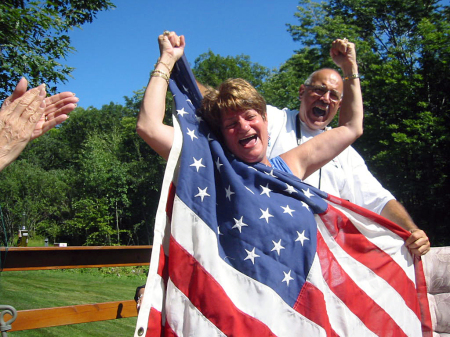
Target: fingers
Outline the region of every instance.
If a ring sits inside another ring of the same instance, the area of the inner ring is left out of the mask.
[[[28,84],[27,80],[23,77],[22,77],[18,83],[12,94],[12,95],[5,99],[5,100],[2,105],[2,107],[6,107],[12,103],[12,102],[26,93]]]
[[[33,124],[33,128],[35,123],[39,120],[43,112],[43,108],[45,107],[45,101],[44,101],[46,93],[45,88],[45,84],[43,84],[38,87],[32,89],[22,95],[20,99],[14,100],[10,105],[9,110],[20,119],[24,125]]]
[[[66,114],[63,114],[49,118],[46,121],[46,116],[42,115],[41,120],[38,124],[42,123],[41,130],[40,128],[39,133],[33,133],[32,138],[33,139],[34,139],[41,135],[45,133],[56,126],[62,123],[70,117]]]
[[[412,233],[405,243],[406,245],[410,250],[412,254],[419,256],[424,255],[430,250],[431,246],[429,239],[423,230],[418,229],[414,229],[413,228]]]
[[[73,92],[62,92],[64,93],[57,94],[50,97],[46,98],[47,105],[45,107],[44,112],[36,126],[31,138],[34,139],[44,134],[51,129],[67,120],[69,117],[68,115],[77,107],[77,103],[79,100],[79,98],[74,96]]]
[[[57,94],[50,97],[46,98],[46,107],[44,113],[48,120],[52,117],[57,116],[63,114],[68,114],[77,107],[77,105],[79,98],[75,96],[75,94],[71,92],[63,92],[58,94]]]
[[[345,38],[343,39],[337,39],[333,41],[331,51],[330,49],[330,53],[334,54],[332,56],[338,55],[340,53],[345,55],[349,53],[354,50],[354,43],[350,42]]]
[[[177,47],[183,47],[184,49],[185,44],[185,40],[184,36],[178,36],[174,31],[170,32],[166,30],[163,34],[158,37],[159,41],[163,43],[168,41],[172,47],[176,48]]]

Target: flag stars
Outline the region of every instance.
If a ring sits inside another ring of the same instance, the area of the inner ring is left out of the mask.
[[[309,187],[306,191],[302,189],[303,192],[306,197],[310,198],[314,195],[310,192]]]
[[[294,193],[298,193],[297,192],[294,188],[294,187],[286,183],[287,189],[284,191],[290,194]]]
[[[296,211],[291,209],[290,209],[289,205],[286,205],[286,207],[280,206],[284,211],[283,213],[287,213],[292,217],[293,217],[292,212]]]
[[[297,231],[298,236],[296,240],[295,241],[295,242],[300,241],[302,245],[303,248],[304,241],[305,241],[310,239],[306,237],[304,233],[305,233],[305,229],[302,233],[300,233]]]
[[[231,187],[229,184],[228,188],[225,189],[226,194],[226,198],[230,201],[231,201],[231,195],[235,194],[235,192],[231,191]]]
[[[274,172],[273,168],[270,172],[265,172],[266,175],[276,178],[279,178],[272,172]]]
[[[261,217],[258,219],[262,219],[264,218],[268,224],[269,222],[269,218],[274,216],[269,213],[269,209],[267,208],[265,211],[261,209],[260,209],[262,213]]]
[[[195,138],[199,139],[198,138],[195,134],[195,130],[191,130],[188,128],[187,129],[188,131],[187,134],[189,137],[190,135],[192,142],[194,139]]]
[[[215,163],[217,169],[220,173],[220,167],[224,165],[221,163],[220,162],[220,158],[218,157]]]
[[[279,257],[280,255],[280,253],[281,249],[285,249],[286,248],[281,245],[281,239],[277,242],[276,242],[272,240],[272,241],[274,245],[274,247],[270,250],[272,251],[276,251]]]
[[[194,196],[196,197],[200,197],[202,202],[203,202],[205,196],[211,196],[206,192],[207,188],[207,187],[204,189],[202,190],[199,186],[198,189],[199,193],[196,195]]]
[[[239,220],[234,218],[233,218],[235,222],[235,224],[232,228],[232,229],[237,228],[238,228],[239,232],[242,233],[242,227],[247,226],[249,226],[243,222],[243,215]]]
[[[185,112],[184,106],[181,110],[177,110],[178,115],[181,115],[179,116],[184,117],[185,114],[189,114],[186,110]]]
[[[194,163],[189,166],[192,166],[196,167],[197,172],[198,172],[200,167],[205,167],[202,163],[202,158],[199,160],[195,160],[197,159],[193,157]]]
[[[283,271],[284,275],[284,278],[282,282],[286,282],[287,284],[288,287],[289,285],[289,283],[292,279],[293,281],[293,279],[290,274],[291,274],[291,270],[287,273]]]
[[[255,246],[252,251],[248,251],[246,248],[245,251],[247,252],[247,256],[244,260],[244,261],[249,259],[251,260],[253,265],[254,265],[255,261],[256,256],[257,257],[261,257],[255,253]]]
[[[260,195],[266,194],[270,199],[270,192],[271,192],[273,191],[268,188],[268,183],[265,187],[261,185],[260,186],[262,189],[262,193],[261,191]]]
[[[303,201],[300,203],[302,203],[302,207],[304,207],[308,210],[310,210],[309,205]]]

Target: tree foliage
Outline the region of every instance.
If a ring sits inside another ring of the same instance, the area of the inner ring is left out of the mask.
[[[260,89],[265,80],[269,77],[270,73],[269,69],[257,63],[252,62],[249,55],[239,55],[234,57],[230,56],[225,57],[215,54],[210,49],[208,52],[201,55],[195,60],[193,72],[197,80],[204,85],[216,87],[225,80],[231,78],[243,78],[250,82],[255,88]]]
[[[74,69],[59,62],[75,49],[70,45],[70,38],[66,32],[85,23],[91,23],[99,11],[114,8],[112,2],[107,0],[4,0],[0,4],[0,59],[1,63],[0,78],[2,85],[0,89],[0,100],[6,98],[13,89],[22,75],[28,77],[31,85],[36,86],[42,83],[47,83],[51,92],[55,91],[57,82],[64,82]]]

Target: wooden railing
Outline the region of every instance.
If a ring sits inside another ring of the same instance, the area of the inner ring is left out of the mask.
[[[105,246],[83,247],[22,247],[0,248],[0,258],[4,263],[2,271],[20,271],[50,269],[87,268],[104,267],[145,266],[149,264],[152,246]],[[17,318],[12,324],[11,331],[27,330],[48,327],[93,322],[138,316],[134,300],[119,301],[82,305],[26,310],[18,310]]]

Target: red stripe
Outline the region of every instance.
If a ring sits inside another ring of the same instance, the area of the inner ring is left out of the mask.
[[[423,268],[422,260],[415,257],[415,266],[416,278],[417,292],[420,305],[421,320],[422,324],[422,328],[423,336],[433,336],[432,324],[431,317],[430,308],[428,300],[426,282],[424,273]]]
[[[157,273],[165,282],[166,283],[167,283],[168,275],[168,266],[167,262],[168,258],[165,254],[164,251],[162,244],[160,247],[159,261]]]
[[[169,188],[169,190],[166,205],[166,214],[169,220],[168,222],[171,223],[173,207],[176,189],[176,187],[173,182],[172,182]]]
[[[408,307],[420,318],[420,313],[419,304],[416,296],[410,296],[416,292],[415,284],[408,277],[405,272],[398,264],[394,262],[390,256],[381,249],[372,243],[363,235],[359,231],[349,219],[340,211],[330,204],[327,211],[321,214],[319,214],[327,229],[334,239],[344,251],[371,270],[377,275],[382,278],[403,297]],[[382,219],[378,216],[374,221]]]
[[[146,335],[146,337],[149,337],[164,336],[162,333],[162,317],[161,312],[152,307],[150,310],[147,328]]]
[[[170,244],[169,277],[178,289],[184,293],[203,315],[227,336],[275,336],[268,327],[260,321],[238,309],[229,298],[223,289],[213,277],[205,271],[203,267],[171,236]]]
[[[177,337],[176,333],[171,329],[170,325],[166,322],[165,326],[164,327],[164,337]]]
[[[380,336],[405,336],[405,334],[392,318],[369,296],[360,288],[342,268],[326,244],[320,232],[317,233],[317,252],[321,266],[323,276],[332,292],[345,303],[346,307],[358,317],[363,322],[366,327],[375,333]]]
[[[322,292],[316,287],[312,284],[306,281],[293,308],[302,315],[323,328],[326,332],[327,336],[337,336],[336,332],[332,328],[329,320],[324,297]]]
[[[409,237],[411,233],[393,222],[367,209],[352,203],[346,200],[336,197],[332,195],[328,194],[327,196],[327,200],[338,205],[340,205],[355,213],[362,215],[368,219],[374,221],[388,229],[397,235],[405,240]]]

